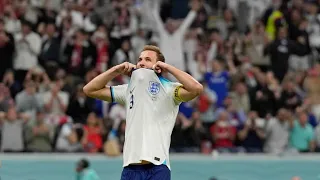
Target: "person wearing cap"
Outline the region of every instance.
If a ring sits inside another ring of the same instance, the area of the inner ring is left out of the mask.
[[[100,180],[100,178],[96,172],[95,170],[90,167],[90,162],[86,159],[82,159],[78,161],[76,165],[76,180]]]

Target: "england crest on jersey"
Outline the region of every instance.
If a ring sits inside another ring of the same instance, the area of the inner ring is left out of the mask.
[[[158,82],[150,81],[149,84],[149,89],[148,87],[149,92],[153,95],[157,95],[160,91],[160,83]]]

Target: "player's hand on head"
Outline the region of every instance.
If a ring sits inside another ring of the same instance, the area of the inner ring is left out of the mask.
[[[157,63],[153,65],[152,69],[157,73],[160,73],[166,70],[166,66],[167,64],[161,61],[158,61]]]
[[[137,66],[128,62],[125,62],[116,66],[116,69],[119,74],[131,75],[132,72],[136,67]]]

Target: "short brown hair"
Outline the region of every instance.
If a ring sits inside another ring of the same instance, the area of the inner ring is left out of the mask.
[[[152,45],[145,45],[142,51],[142,52],[145,51],[151,51],[156,52],[157,56],[157,61],[160,61],[165,62],[165,58],[161,51],[159,47]]]

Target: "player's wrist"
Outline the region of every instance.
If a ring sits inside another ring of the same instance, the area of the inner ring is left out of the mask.
[[[115,66],[114,66],[110,69],[112,74],[116,76],[121,74],[121,65],[117,65]]]
[[[164,70],[170,73],[172,73],[172,71],[175,67],[169,64],[165,63],[164,62],[163,68]]]
[[[164,70],[168,70],[168,69],[170,65],[166,63],[162,62],[161,63],[160,61],[161,65],[160,67]]]

